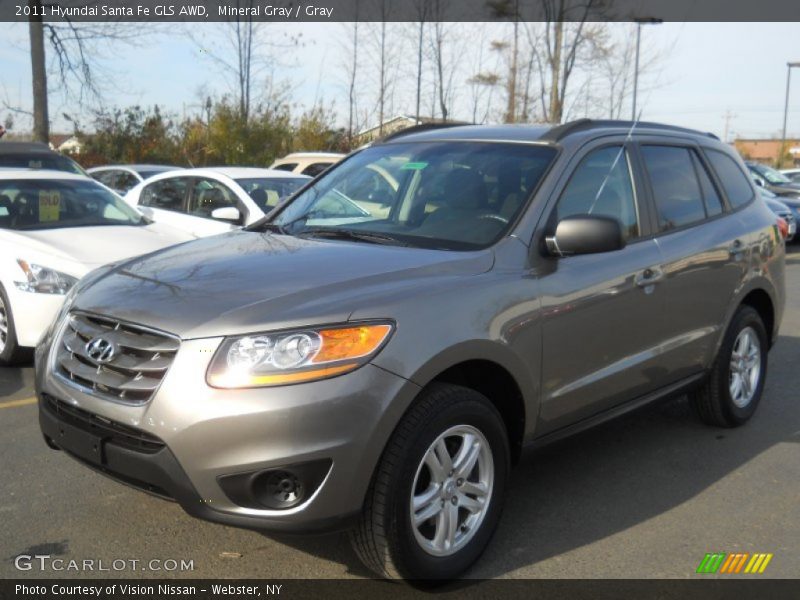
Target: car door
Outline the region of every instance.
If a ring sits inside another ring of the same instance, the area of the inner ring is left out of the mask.
[[[165,223],[192,234],[195,218],[186,214],[186,201],[191,181],[191,177],[169,177],[151,182],[143,187],[139,196],[138,207],[142,213],[157,222]]]
[[[673,382],[703,371],[713,352],[725,321],[729,304],[746,271],[747,225],[728,210],[721,189],[711,177],[712,172],[704,154],[696,146],[642,141],[639,148],[655,219],[656,241],[661,251],[664,277],[659,285],[666,302],[666,320],[670,327],[667,351],[661,362]],[[737,171],[750,200],[754,194],[743,173],[730,158],[722,155]]]
[[[628,145],[614,143],[592,147],[579,156],[546,218],[546,229],[553,232],[559,220],[572,215],[600,215],[613,217],[621,223],[626,241],[625,248],[613,252],[546,258],[540,276],[542,312],[542,389],[539,432],[546,433],[658,389],[666,379],[659,359],[664,335],[664,298],[659,286],[661,256],[656,243],[650,236],[647,208],[641,201],[640,183]]]
[[[199,237],[203,237],[226,232],[241,226],[246,220],[246,211],[230,188],[221,182],[207,177],[197,177],[193,178],[188,200],[187,214],[192,220],[191,226],[193,234]],[[215,219],[211,214],[216,210],[221,208],[235,208],[239,213],[239,219],[234,222]]]

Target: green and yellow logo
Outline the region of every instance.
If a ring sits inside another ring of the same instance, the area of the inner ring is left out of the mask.
[[[696,573],[703,574],[763,574],[767,566],[773,557],[773,553],[707,553],[696,570]]]

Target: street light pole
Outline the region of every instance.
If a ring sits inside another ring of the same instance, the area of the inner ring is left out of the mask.
[[[631,121],[637,121],[637,106],[638,84],[640,50],[641,24],[661,24],[664,20],[656,18],[649,17],[647,18],[638,18],[633,20],[637,23],[635,59],[634,83],[632,105],[632,114]]]
[[[778,168],[782,167],[786,148],[787,125],[790,87],[791,69],[795,67],[800,67],[800,62],[787,62],[787,75],[784,113],[782,135],[782,141],[781,148],[777,163]]]

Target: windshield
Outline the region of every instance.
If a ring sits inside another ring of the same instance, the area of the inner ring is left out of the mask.
[[[248,178],[235,180],[248,194],[264,212],[267,212],[276,206],[280,201],[293,193],[308,182],[311,178],[301,177],[278,177],[274,178]]]
[[[463,142],[393,143],[367,148],[334,168],[297,196],[271,222],[291,235],[341,234],[350,233],[362,237],[370,235],[411,246],[460,250],[477,249],[490,245],[506,232],[545,172],[557,152],[550,146],[470,141]]]
[[[65,156],[57,154],[41,153],[16,153],[10,154],[0,155],[0,167],[6,167],[30,169],[42,169],[62,171],[75,174],[86,175],[86,172],[73,160]]]
[[[791,180],[778,171],[769,167],[762,165],[753,165],[752,168],[770,183],[775,184],[780,184],[791,183]]]
[[[36,230],[72,227],[118,225],[144,225],[148,221],[113,193],[94,181],[41,179],[37,180],[0,180],[0,229],[25,230]]]

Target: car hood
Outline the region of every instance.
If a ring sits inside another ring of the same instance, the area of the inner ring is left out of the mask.
[[[461,277],[483,273],[491,268],[494,260],[492,251],[462,252],[421,249],[333,240],[303,239],[271,233],[237,231],[195,241],[120,265],[78,295],[73,308],[106,315],[173,333],[185,339],[245,333],[268,329],[342,322],[367,302],[374,307],[381,297],[390,297],[411,286],[446,283],[448,277]]]
[[[14,243],[19,249],[20,258],[26,259],[26,250],[55,259],[60,263],[66,263],[73,266],[69,274],[79,277],[90,270],[102,265],[153,252],[195,238],[171,227],[153,223],[144,226],[103,226],[41,230],[7,230],[6,233],[12,235]]]

